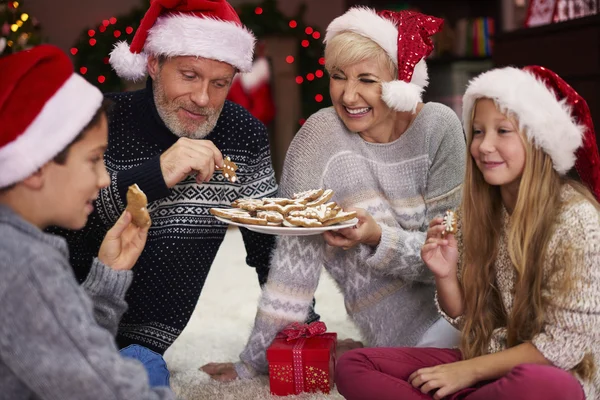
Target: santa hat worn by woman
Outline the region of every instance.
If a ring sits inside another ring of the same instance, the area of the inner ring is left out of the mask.
[[[90,122],[102,104],[103,96],[99,90],[80,76],[73,73],[73,66],[68,56],[59,48],[49,45],[43,45],[0,58],[0,128],[0,188],[6,187],[25,179],[51,160],[71,143]]]
[[[110,56],[110,64],[120,77],[131,80],[139,80],[146,76],[147,55],[174,57],[172,56],[195,56],[225,62],[242,72],[250,71],[252,66],[255,38],[251,32],[243,26],[235,10],[226,0],[152,0],[151,4],[134,36],[130,46],[124,41],[117,43]]]
[[[473,111],[476,101],[481,98],[488,98],[493,100],[502,112],[512,113],[519,123],[519,128],[525,132],[529,140],[549,155],[553,162],[554,169],[560,174],[564,176],[574,165],[581,179],[590,189],[596,198],[600,200],[600,162],[593,123],[587,103],[578,93],[553,71],[539,66],[527,66],[522,69],[507,67],[489,71],[478,76],[470,82],[463,98],[463,118],[465,131],[469,139],[472,134],[472,122]]]
[[[325,38],[326,42],[342,32],[352,32],[370,39],[379,45],[398,67],[398,76],[396,80],[382,84],[382,97],[385,103],[394,110],[415,112],[418,103],[422,101],[422,94],[428,83],[428,76],[425,58],[433,51],[433,43],[430,37],[440,31],[444,20],[412,11],[402,11],[398,12],[388,11],[377,12],[372,9],[364,7],[354,7],[341,16],[333,20],[328,27]]]

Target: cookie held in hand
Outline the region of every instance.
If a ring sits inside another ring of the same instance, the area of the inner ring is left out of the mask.
[[[127,197],[127,205],[126,209],[132,216],[132,221],[135,226],[142,228],[151,225],[151,219],[147,208],[147,198],[143,191],[139,188],[137,184],[129,186],[126,197]]]
[[[231,183],[235,183],[237,180],[236,172],[238,168],[238,166],[232,161],[231,160],[229,156],[228,156],[223,160],[223,165],[222,172],[225,178],[229,180]]]
[[[444,226],[444,230],[441,235],[450,234],[455,234],[457,230],[457,219],[456,215],[453,211],[449,210],[444,214],[442,225]]]

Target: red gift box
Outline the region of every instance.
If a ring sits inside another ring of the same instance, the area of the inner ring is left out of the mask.
[[[318,392],[329,393],[333,386],[335,362],[335,353],[337,337],[337,333],[327,333],[325,324],[321,322],[315,322],[309,325],[305,325],[297,323],[290,325],[279,334],[268,349],[266,354],[269,365],[270,390],[273,395],[285,396],[307,392]]]

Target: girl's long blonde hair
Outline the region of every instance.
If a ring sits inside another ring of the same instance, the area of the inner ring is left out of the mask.
[[[541,294],[547,282],[544,278],[544,264],[552,262],[552,267],[564,276],[560,290],[568,291],[574,282],[570,272],[577,257],[553,261],[546,258],[548,244],[554,232],[556,219],[561,207],[561,187],[566,184],[573,186],[579,194],[577,200],[586,199],[600,209],[596,200],[584,186],[561,176],[554,170],[551,158],[522,135],[526,151],[526,158],[515,207],[512,213],[508,234],[508,251],[515,270],[514,298],[512,312],[508,316],[503,306],[496,283],[494,264],[498,254],[498,246],[503,225],[502,216],[502,204],[499,187],[487,184],[472,157],[468,156],[462,203],[462,222],[463,250],[461,283],[464,296],[464,324],[462,330],[461,351],[465,359],[476,357],[488,353],[488,345],[495,328],[507,327],[507,346],[511,347],[529,341],[543,329],[546,300]],[[589,359],[585,360],[576,369],[582,376],[590,377],[594,367]],[[471,134],[466,145],[469,150],[473,139]]]

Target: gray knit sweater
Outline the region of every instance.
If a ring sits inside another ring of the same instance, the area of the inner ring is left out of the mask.
[[[382,227],[381,241],[376,248],[361,245],[346,251],[326,245],[321,235],[300,237],[288,236],[279,237],[267,283],[263,289],[254,326],[248,344],[241,354],[242,362],[235,365],[238,375],[244,379],[267,371],[266,349],[280,329],[291,321],[304,321],[323,267],[332,275],[344,296],[346,309],[361,331],[364,340],[371,346],[414,346],[426,331],[439,317],[434,301],[434,280],[420,258],[420,249],[425,240],[428,223],[432,218],[459,204],[465,161],[465,143],[460,121],[452,109],[437,103],[427,103],[404,134],[392,143],[378,144],[370,143],[348,130],[332,108],[323,109],[309,118],[293,140],[286,157],[280,190],[280,196],[289,196],[296,192],[316,188],[329,188],[335,191],[333,200],[345,208],[353,206],[366,209]]]
[[[66,241],[60,237],[44,233],[18,216],[6,206],[0,206],[0,399],[13,400],[37,399],[68,400],[94,400],[173,399],[174,395],[169,388],[150,388],[146,371],[140,362],[120,357],[114,339],[118,322],[126,308],[124,295],[132,280],[132,271],[114,271],[95,259],[89,277],[80,288],[69,265]]]

